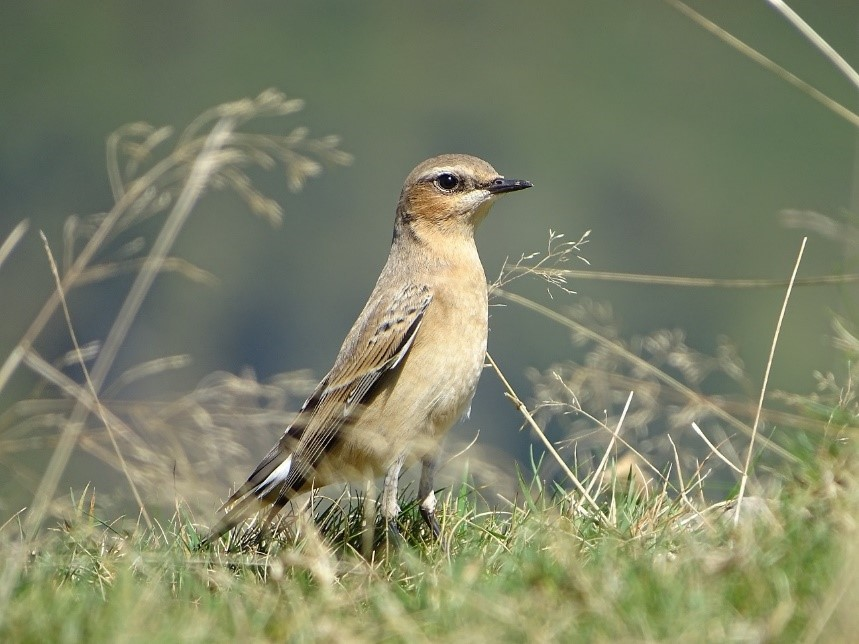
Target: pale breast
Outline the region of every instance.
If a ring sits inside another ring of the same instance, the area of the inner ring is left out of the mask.
[[[468,410],[484,365],[488,328],[488,310],[486,282],[481,269],[479,276],[452,285],[443,282],[437,286],[434,298],[426,314],[425,323],[417,340],[422,345],[414,347],[423,355],[417,362],[426,364],[423,375],[428,385],[426,402],[428,429],[436,435],[445,433]]]
[[[469,407],[484,365],[488,326],[487,288],[482,267],[437,275],[431,287],[433,297],[427,308],[413,344],[397,369],[383,376],[373,400],[366,407],[336,452],[339,462],[359,463],[380,473],[389,466],[392,458],[405,451],[416,457],[434,451],[443,435],[462,417]]]

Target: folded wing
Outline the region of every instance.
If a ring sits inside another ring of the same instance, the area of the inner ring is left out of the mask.
[[[212,530],[209,540],[220,536],[265,504],[273,505],[269,518],[273,517],[286,503],[312,479],[319,463],[338,441],[342,440],[360,414],[363,404],[371,399],[382,375],[398,368],[408,353],[417,335],[426,311],[432,300],[432,290],[424,285],[410,285],[392,298],[371,298],[345,340],[333,367],[302,406],[296,418],[242,486],[233,494],[223,507],[230,509]]]

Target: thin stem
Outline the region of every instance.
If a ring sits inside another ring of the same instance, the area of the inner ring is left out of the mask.
[[[564,472],[592,508],[600,515],[603,515],[598,505],[568,466],[533,418],[524,403],[519,398],[491,355],[487,352],[486,357],[500,379],[506,390],[505,394],[525,419],[527,423],[535,432],[549,452],[561,467]]]
[[[792,290],[793,284],[797,274],[808,238],[804,236],[781,309],[774,334],[764,375],[749,446],[741,479],[734,518],[734,526],[739,523],[742,502],[749,477],[749,473],[761,416],[762,409],[775,352],[785,314]]]

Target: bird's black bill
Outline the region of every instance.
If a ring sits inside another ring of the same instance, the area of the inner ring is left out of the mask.
[[[531,182],[524,180],[497,178],[491,182],[488,189],[490,193],[497,194],[505,193],[529,188],[533,186]]]

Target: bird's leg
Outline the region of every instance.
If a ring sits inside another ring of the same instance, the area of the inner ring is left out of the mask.
[[[400,509],[397,499],[398,485],[398,481],[401,469],[405,459],[405,452],[395,460],[389,468],[385,476],[381,502],[381,511],[387,527],[388,536],[395,541],[401,539],[397,523],[397,519]]]
[[[438,454],[437,452],[425,457],[422,461],[422,469],[419,487],[418,496],[420,504],[420,512],[425,522],[429,527],[434,537],[444,545],[441,533],[441,529],[435,514],[435,509],[437,502],[434,490],[434,478],[438,463]]]

